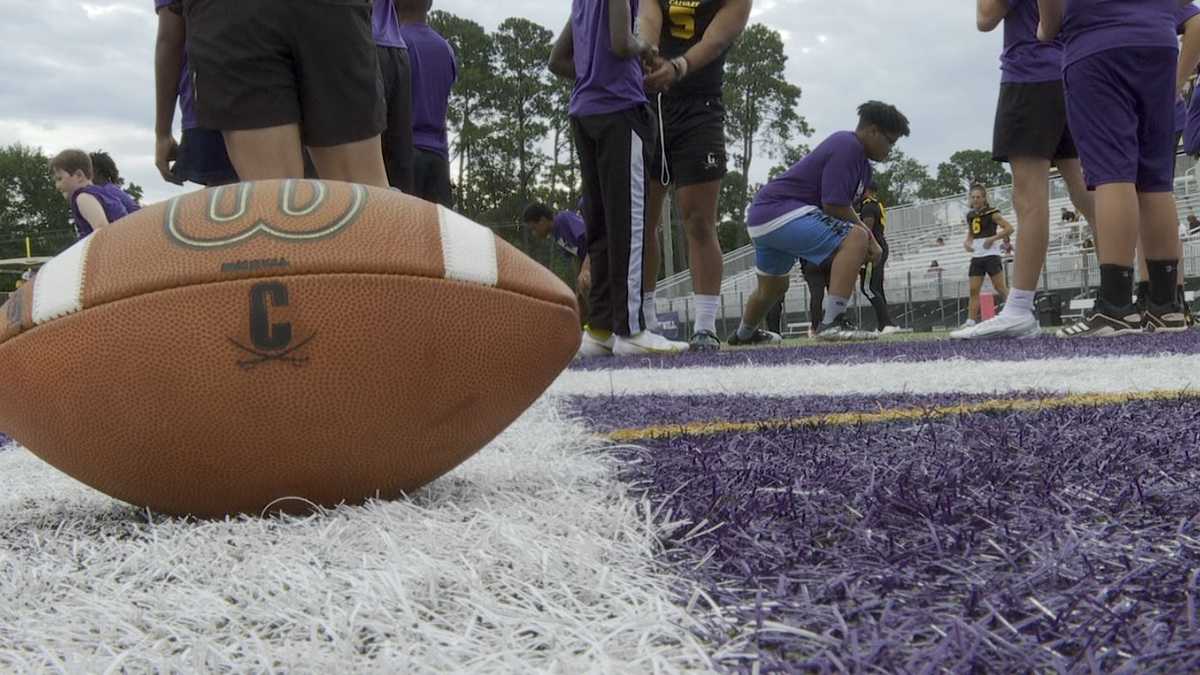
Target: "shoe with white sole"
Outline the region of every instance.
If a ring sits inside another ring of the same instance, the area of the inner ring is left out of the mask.
[[[1041,335],[1041,329],[1036,317],[1032,314],[1013,312],[1009,313],[1001,312],[995,316],[972,327],[960,329],[951,333],[950,338],[960,340],[998,339],[1005,338],[1033,338]]]
[[[612,353],[619,356],[640,355],[665,355],[676,354],[688,351],[689,343],[672,341],[658,334],[648,331],[643,331],[628,337],[616,337]]]
[[[1137,311],[1135,305],[1131,304],[1126,307],[1111,307],[1101,300],[1097,300],[1092,314],[1083,320],[1059,330],[1055,335],[1060,338],[1097,337],[1107,337],[1142,333],[1142,316]]]
[[[575,358],[587,358],[612,356],[615,344],[615,336],[609,332],[606,339],[600,339],[589,330],[584,330],[582,336],[581,343]]]
[[[899,333],[903,330],[899,327],[894,325],[888,325],[883,328],[879,331],[880,335],[890,335]]]

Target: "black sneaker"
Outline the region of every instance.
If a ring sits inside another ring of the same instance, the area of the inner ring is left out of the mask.
[[[1138,313],[1135,305],[1131,304],[1123,308],[1114,308],[1097,299],[1092,314],[1081,320],[1057,331],[1056,336],[1060,338],[1093,337],[1106,337],[1133,334],[1142,332],[1142,315]]]
[[[721,346],[721,341],[714,332],[706,330],[700,330],[695,333],[689,341],[689,351],[695,352],[719,351]]]
[[[726,343],[731,346],[747,346],[768,344],[781,342],[783,338],[777,333],[771,332],[761,328],[757,328],[749,338],[743,340],[738,337],[736,331],[726,339]]]
[[[839,342],[865,340],[875,340],[879,338],[877,332],[859,330],[850,320],[844,312],[831,323],[822,325],[814,336],[816,340],[821,341]]]
[[[1148,332],[1182,332],[1188,329],[1187,317],[1182,307],[1176,304],[1159,306],[1150,303],[1147,310],[1143,313],[1143,324]]]

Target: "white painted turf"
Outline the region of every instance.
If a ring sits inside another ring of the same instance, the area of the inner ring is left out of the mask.
[[[709,670],[707,650],[691,636],[692,620],[671,598],[672,579],[655,566],[656,532],[640,505],[626,497],[594,441],[578,423],[559,418],[552,403],[544,400],[475,458],[409,500],[347,508],[304,519],[250,519],[200,523],[147,517],[72,480],[20,448],[0,453],[0,672],[141,672],[446,673],[633,673]]]

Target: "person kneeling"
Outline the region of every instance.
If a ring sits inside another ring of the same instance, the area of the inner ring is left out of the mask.
[[[860,199],[871,177],[870,161],[885,161],[899,138],[910,134],[908,119],[892,105],[873,101],[860,105],[857,130],[834,132],[810,154],[759,190],[747,214],[748,230],[756,249],[757,288],[747,302],[738,331],[726,341],[731,345],[759,344],[778,341],[781,337],[758,327],[769,308],[786,292],[792,267],[799,259],[818,266],[832,259],[829,291],[823,303],[823,317],[815,336],[818,340],[839,341],[876,338],[875,332],[859,331],[851,324],[845,310],[861,265],[867,260],[878,261],[883,251],[851,206]]]

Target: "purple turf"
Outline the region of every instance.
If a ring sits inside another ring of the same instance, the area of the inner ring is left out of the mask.
[[[837,364],[890,361],[901,362],[921,362],[959,358],[974,360],[1008,361],[1138,355],[1143,356],[1189,354],[1200,354],[1200,330],[1172,334],[1143,334],[1110,338],[1077,339],[1069,340],[1047,337],[1029,340],[957,341],[948,340],[900,341],[842,344],[811,344],[800,347],[730,350],[713,353],[687,353],[676,356],[591,358],[574,362],[570,368],[578,370],[649,368],[723,367],[744,365],[771,366],[802,364]]]
[[[729,653],[721,665],[737,671],[804,672],[1200,672],[1200,400],[1181,399],[1095,408],[1063,408],[1038,412],[961,415],[918,423],[807,427],[646,441],[641,448],[617,448],[621,476],[656,506],[665,522],[686,522],[666,534],[666,558],[719,604],[723,614],[710,617],[704,637]]]
[[[817,415],[847,412],[869,413],[897,409],[923,409],[994,400],[1023,399],[1061,396],[1053,394],[1027,391],[1002,395],[953,393],[921,395],[907,394],[891,394],[847,396],[766,397],[709,395],[691,395],[675,396],[643,395],[612,398],[604,397],[574,396],[567,401],[567,409],[585,420],[590,427],[600,432],[656,426],[682,425],[698,422],[756,422],[768,420],[786,420]]]

